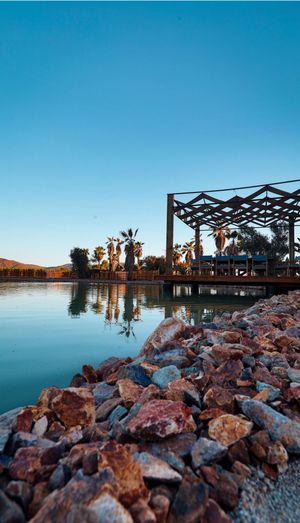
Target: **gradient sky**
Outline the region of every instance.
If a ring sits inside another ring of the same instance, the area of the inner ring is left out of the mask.
[[[121,228],[139,227],[145,254],[164,254],[165,240],[166,192],[201,190],[278,181],[300,178],[300,2],[235,3],[71,3],[23,3],[0,3],[0,257],[48,265],[67,263],[70,249],[75,246],[90,247],[104,243],[107,235],[117,235]],[[191,238],[191,230],[176,220],[175,240],[182,242]],[[211,241],[205,244],[206,250],[213,250]]]

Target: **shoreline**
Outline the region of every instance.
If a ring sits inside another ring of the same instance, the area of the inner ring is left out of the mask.
[[[217,521],[228,523],[234,519],[244,487],[257,474],[273,483],[288,469],[289,457],[300,455],[300,291],[259,300],[248,309],[215,317],[212,323],[190,326],[175,317],[163,321],[145,343],[137,358],[110,358],[95,369],[89,365],[83,365],[81,373],[74,376],[69,387],[64,389],[53,387],[43,390],[36,405],[10,411],[0,416],[0,521],[3,508],[13,513],[16,521],[31,521],[35,523],[70,523],[99,522],[109,515],[110,523],[175,522],[184,521],[210,523]]]

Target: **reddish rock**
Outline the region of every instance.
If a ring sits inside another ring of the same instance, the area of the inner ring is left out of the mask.
[[[140,365],[145,371],[146,375],[151,378],[151,377],[160,367],[156,365],[150,363],[146,361],[145,362],[141,362]]]
[[[217,418],[222,415],[226,414],[225,410],[223,410],[219,408],[209,408],[207,409],[206,409],[200,413],[199,418],[202,421],[206,421],[208,420]]]
[[[230,445],[236,442],[242,438],[249,435],[253,427],[253,423],[245,420],[237,416],[228,414],[220,417],[209,422],[209,436],[223,445]]]
[[[0,491],[0,515],[2,523],[25,523],[26,520],[23,512],[19,506],[7,496],[5,494],[1,489]]]
[[[33,424],[34,416],[34,408],[29,407],[24,409],[17,415],[15,423],[15,431],[18,432],[22,431],[23,432],[30,432]]]
[[[242,333],[235,331],[224,331],[223,333],[222,331],[222,336],[225,343],[234,344],[239,344],[242,338]]]
[[[140,453],[135,453],[133,457],[134,457],[135,461],[140,465],[143,476],[145,479],[159,481],[165,483],[177,483],[182,480],[182,476],[172,468],[164,461],[154,456],[147,452],[142,452]]]
[[[230,413],[234,412],[234,398],[233,394],[229,391],[217,385],[214,385],[207,391],[204,397],[204,402],[209,409],[214,408],[218,408],[225,411]]]
[[[166,400],[152,400],[142,406],[138,413],[130,421],[127,426],[129,433],[135,438],[139,438],[147,440],[160,440],[172,435],[187,432],[192,432],[197,429],[191,414],[191,409],[186,407],[185,403]]]
[[[155,455],[160,456],[164,456],[171,453],[183,458],[187,457],[190,453],[191,449],[196,441],[198,437],[193,433],[183,433],[173,436],[169,437],[163,440],[155,442],[148,442],[143,445],[143,451],[144,449]]]
[[[243,363],[239,360],[228,360],[221,364],[218,368],[213,370],[211,377],[212,382],[216,385],[220,385],[227,386],[228,384],[232,386],[232,382],[238,378],[243,370]]]
[[[250,458],[248,448],[244,440],[239,440],[239,441],[230,446],[229,450],[228,451],[228,456],[231,462],[232,463],[236,461],[237,460],[241,462],[246,465],[250,465]]]
[[[201,469],[201,471],[204,477],[205,481],[214,487],[217,485],[220,478],[220,476],[218,472],[217,471],[215,466],[202,466]]]
[[[107,467],[111,468],[117,481],[119,494],[121,502],[127,507],[139,498],[148,499],[149,495],[143,479],[143,476],[141,466],[136,462],[128,451],[124,446],[111,442],[109,442],[100,453],[100,457],[99,466],[100,470]]]
[[[220,479],[214,491],[214,499],[219,503],[225,508],[231,510],[235,509],[238,504],[239,499],[238,494],[238,487],[236,482],[232,478],[233,474],[227,473],[225,474],[221,474]]]
[[[120,396],[126,408],[131,408],[133,404],[139,400],[139,398],[144,390],[142,386],[136,384],[129,379],[120,379],[117,384]]]
[[[29,506],[28,513],[29,518],[32,518],[38,511],[49,494],[49,491],[46,480],[38,483],[37,484],[34,488],[33,493],[33,498]]]
[[[222,363],[228,360],[238,360],[242,358],[245,354],[243,350],[231,348],[231,346],[226,344],[224,345],[214,345],[212,348],[212,354],[214,358],[217,362]],[[251,353],[250,349],[247,353]]]
[[[97,375],[94,369],[91,365],[83,365],[82,369],[82,373],[87,383],[88,383],[92,384],[97,382]]]
[[[141,356],[150,354],[154,351],[161,348],[165,343],[179,337],[186,329],[186,323],[179,319],[175,317],[171,317],[166,319],[162,321],[152,334],[148,337],[143,346],[140,352]]]
[[[165,398],[169,400],[176,401],[184,401],[186,396],[185,395],[186,391],[190,391],[197,395],[198,395],[198,391],[196,387],[192,383],[187,380],[183,378],[171,382],[168,384],[167,389],[165,393]]]
[[[116,498],[112,492],[108,492],[104,491],[94,500],[89,504],[89,510],[95,513],[96,517],[95,521],[104,523],[108,522],[113,523],[133,523],[133,520],[130,514]]]
[[[37,407],[42,410],[51,408],[51,404],[54,399],[60,391],[61,390],[56,387],[50,387],[43,390],[40,395],[37,403]]]
[[[287,389],[284,393],[284,397],[286,401],[291,402],[291,401],[295,401],[299,402],[300,398],[300,383],[298,386],[291,388]]]
[[[203,519],[203,523],[232,523],[232,519],[228,516],[214,500],[210,498],[208,501],[208,503]]]
[[[253,377],[256,381],[260,381],[267,384],[272,385],[273,387],[281,389],[282,385],[281,381],[270,373],[266,368],[256,367],[254,374],[253,372]]]
[[[39,480],[49,477],[55,466],[55,464],[61,456],[62,448],[60,445],[48,448],[45,449],[40,447],[30,447],[18,449],[9,467],[9,472],[12,479],[28,481],[30,483],[34,483]]]
[[[266,463],[262,463],[261,467],[262,469],[262,470],[267,477],[273,481],[276,481],[278,478],[278,472],[271,466]]]
[[[32,486],[28,483],[24,481],[10,481],[5,490],[5,492],[9,497],[15,501],[21,506],[26,514],[30,501],[31,502],[33,495],[33,491]]]
[[[68,388],[60,390],[51,403],[51,407],[59,419],[64,425],[65,427],[70,428],[79,425],[85,427],[94,424],[96,415],[94,398],[92,393],[88,389],[82,388]]]
[[[123,359],[115,357],[111,357],[106,360],[96,369],[96,373],[99,381],[106,380],[110,374],[115,373],[117,373],[118,369],[122,366],[132,361],[131,358]]]
[[[71,512],[73,505],[87,505],[98,498],[101,493],[102,489],[108,485],[112,485],[117,493],[117,488],[114,477],[111,469],[105,469],[96,475],[90,476],[84,476],[78,473],[68,482],[66,486],[61,489],[56,491],[45,499],[41,507],[30,523],[66,523],[68,514]]]
[[[150,385],[144,389],[139,398],[138,403],[143,404],[152,400],[161,398],[162,391],[156,386],[156,385],[152,384]]]

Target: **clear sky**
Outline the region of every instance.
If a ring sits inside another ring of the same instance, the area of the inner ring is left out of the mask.
[[[68,253],[73,246],[92,247],[105,242],[106,236],[115,235],[123,228],[138,226],[145,254],[164,254],[165,244],[166,193],[244,185],[300,178],[300,2],[212,3],[25,3],[0,3],[0,257],[48,265],[69,262]],[[191,238],[191,230],[177,221],[175,240],[182,242]],[[212,244],[205,242],[205,250],[212,250]]]

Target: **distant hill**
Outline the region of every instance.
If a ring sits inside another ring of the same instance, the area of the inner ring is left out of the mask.
[[[66,264],[57,266],[47,267],[34,264],[28,264],[20,262],[13,260],[9,260],[4,258],[0,258],[0,269],[12,268],[27,269],[36,269],[55,270],[63,268],[64,269],[69,269],[73,266],[70,264]]]

